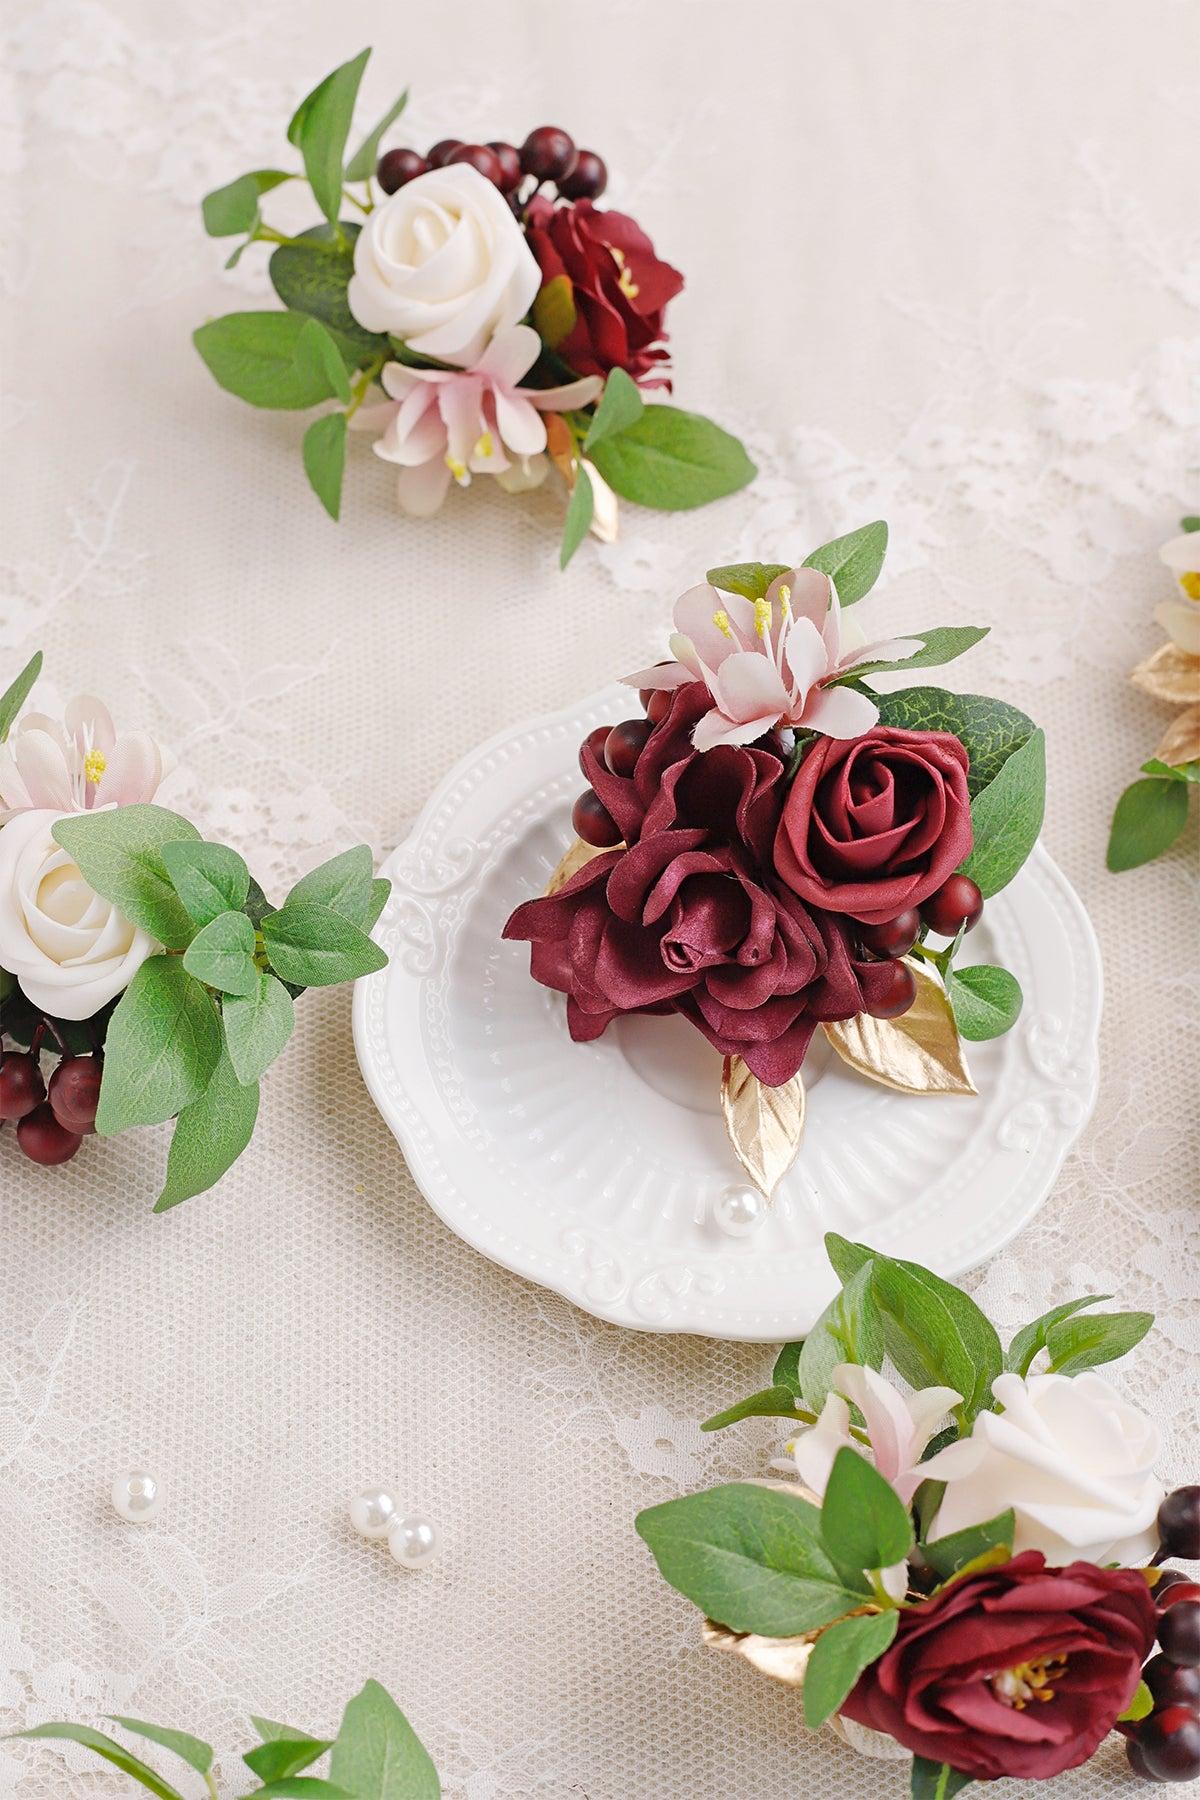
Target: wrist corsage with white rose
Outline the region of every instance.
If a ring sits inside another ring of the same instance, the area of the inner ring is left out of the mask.
[[[521,145],[443,138],[426,152],[380,146],[405,108],[407,89],[349,155],[352,116],[369,50],[328,75],[299,106],[286,133],[304,169],[258,168],[207,196],[202,210],[209,235],[242,238],[227,267],[256,242],[273,246],[268,274],[286,311],[236,312],[211,321],[194,333],[195,345],[220,386],[255,406],[300,411],[335,401],[304,433],[302,461],[311,484],[330,515],[339,517],[348,427],[373,432],[375,454],[396,467],[399,506],[418,517],[438,511],[450,488],[489,475],[509,493],[538,486],[554,466],[568,495],[561,555],[563,567],[588,531],[606,540],[616,536],[618,497],[664,511],[693,508],[742,488],[756,473],[740,442],[708,419],[661,402],[647,407],[641,390],[670,389],[665,309],[685,284],[632,217],[598,204],[609,178],[604,161],[554,125],[533,129]],[[293,181],[307,181],[323,219],[293,236],[265,223],[261,209],[264,196]]]
[[[724,1056],[721,1104],[735,1155],[768,1199],[800,1149],[805,1109],[802,1064],[818,1029],[856,1071],[904,1094],[975,1094],[962,1042],[997,1037],[1017,1020],[1023,997],[1013,974],[989,963],[963,965],[960,946],[985,906],[1019,871],[1039,837],[1044,805],[1044,735],[1023,712],[1001,700],[924,685],[877,691],[873,676],[922,670],[954,660],[986,635],[986,627],[941,627],[870,643],[849,609],[875,584],[886,551],[887,526],[879,521],[816,549],[801,566],[749,563],[715,568],[675,604],[671,660],[625,678],[641,694],[646,716],[594,730],[579,750],[586,786],[571,815],[577,835],[542,896],[517,907],[503,935],[530,943],[533,979],[564,993],[570,1037],[588,1043],[625,1013],[678,1013]]]
[[[256,1122],[261,1078],[293,1033],[294,1002],[307,987],[336,985],[383,967],[387,960],[368,935],[388,895],[366,845],[347,851],[303,877],[278,907],[271,904],[237,850],[204,840],[194,823],[154,802],[172,760],[145,731],[118,734],[104,704],[87,696],[72,700],[61,720],[21,710],[41,669],[39,653],[0,698],[0,1126],[30,1160],[47,1166],[69,1161],[92,1132],[104,1138],[136,1126],[175,1121],[158,1211],[212,1187],[246,1147]]]
[[[1087,1762],[1114,1729],[1125,1736],[1130,1767],[1145,1779],[1175,1781],[1200,1776],[1200,1586],[1164,1557],[1200,1558],[1200,1486],[1167,1492],[1155,1473],[1159,1431],[1095,1369],[1131,1351],[1154,1322],[1148,1313],[1095,1311],[1110,1296],[1088,1295],[1058,1305],[1017,1332],[1007,1347],[972,1298],[927,1270],[830,1234],[825,1245],[842,1287],[806,1339],[781,1351],[769,1386],[705,1423],[711,1431],[750,1417],[781,1416],[799,1426],[774,1468],[792,1478],[729,1484],[644,1510],[636,1523],[664,1578],[706,1613],[705,1640],[801,1691],[804,1723],[815,1729],[826,1723],[865,1754],[911,1759],[912,1800],[947,1800],[974,1781],[1046,1779]]]

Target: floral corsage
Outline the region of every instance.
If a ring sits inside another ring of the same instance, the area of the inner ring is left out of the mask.
[[[632,217],[597,204],[608,185],[605,162],[556,126],[539,126],[520,145],[442,139],[424,154],[406,147],[379,148],[407,103],[407,89],[351,154],[346,143],[369,49],[334,71],[301,103],[286,132],[304,170],[255,169],[205,197],[202,216],[210,236],[242,238],[227,267],[252,243],[271,244],[270,279],[287,311],[237,312],[208,322],[193,335],[197,349],[221,387],[256,406],[302,411],[336,400],[304,433],[303,463],[311,484],[331,516],[339,517],[348,425],[375,433],[375,453],[398,469],[397,496],[403,511],[420,516],[436,513],[450,488],[487,474],[512,493],[538,486],[555,466],[568,496],[561,557],[563,567],[588,531],[609,540],[617,533],[617,496],[665,511],[696,507],[743,487],[756,472],[740,442],[706,418],[663,403],[645,406],[642,389],[669,388],[665,309],[685,284]],[[260,203],[283,183],[306,179],[323,220],[293,237],[265,224]]]

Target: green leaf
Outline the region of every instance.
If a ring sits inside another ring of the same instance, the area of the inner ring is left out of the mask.
[[[25,702],[41,671],[44,654],[38,650],[0,698],[0,743],[6,741],[12,726]]]
[[[740,442],[707,418],[666,405],[648,405],[638,419],[619,434],[598,444],[592,459],[601,475],[621,497],[660,510],[685,510],[700,506],[743,488],[757,472]]]
[[[214,1753],[210,1745],[187,1733],[120,1716],[110,1716],[112,1721],[129,1731],[172,1751],[201,1775],[206,1775],[211,1767]]]
[[[228,314],[204,324],[193,335],[193,342],[219,386],[250,404],[267,409],[304,410],[328,398],[331,390],[327,372],[311,355],[298,354],[301,336],[311,321],[300,312],[259,311]]]
[[[359,1796],[325,1778],[298,1775],[291,1775],[270,1781],[262,1787],[252,1790],[245,1800],[359,1800]]]
[[[962,968],[952,967],[947,971],[946,990],[960,1035],[971,1041],[985,1041],[1009,1031],[1021,1012],[1023,997],[1019,983],[1010,972],[998,966],[975,965]]]
[[[1110,1294],[1081,1296],[1056,1306],[1019,1330],[1012,1339],[1005,1360],[1005,1369],[1024,1377],[1038,1354],[1045,1348],[1047,1331],[1054,1325],[1078,1311],[1113,1298]]]
[[[888,543],[888,528],[885,521],[878,520],[821,546],[807,557],[803,566],[816,568],[828,574],[835,583],[841,604],[849,605],[863,597],[874,585],[881,571]]]
[[[266,1782],[297,1774],[309,1766],[331,1748],[331,1741],[316,1739],[303,1732],[294,1731],[286,1727],[277,1727],[275,1736],[244,1755],[243,1760],[260,1780]],[[255,1720],[256,1729],[263,1735],[263,1727],[271,1722]]]
[[[846,1239],[833,1232],[827,1232],[823,1238],[828,1258],[840,1281],[845,1284],[867,1263],[872,1260],[875,1253],[866,1246]]]
[[[409,91],[406,87],[363,140],[345,166],[345,179],[350,180],[368,180],[373,173],[378,160],[380,143],[383,136],[403,113],[409,98]]]
[[[1118,1716],[1118,1723],[1136,1723],[1147,1717],[1154,1709],[1154,1698],[1145,1680],[1139,1682],[1129,1705]]]
[[[772,1373],[773,1384],[789,1389],[794,1396],[799,1396],[800,1392],[799,1362],[803,1347],[803,1340],[783,1345],[778,1355]]]
[[[734,1483],[699,1492],[646,1509],[636,1518],[636,1528],[649,1547],[665,1580],[712,1618],[735,1630],[774,1636],[795,1636],[845,1615],[862,1603],[862,1595],[844,1589],[821,1541],[819,1510],[799,1497],[756,1485]]]
[[[1136,1311],[1106,1314],[1076,1314],[1058,1321],[1047,1330],[1046,1339],[1051,1371],[1071,1375],[1117,1359],[1125,1355],[1139,1343],[1154,1323],[1154,1314]]]
[[[832,1386],[834,1369],[845,1362],[880,1369],[884,1354],[884,1337],[872,1290],[870,1263],[859,1269],[831,1301],[806,1338],[799,1357],[798,1376],[805,1405],[818,1415]]]
[[[156,954],[141,964],[106,1026],[104,1069],[96,1121],[97,1134],[108,1137],[128,1128],[165,1122],[200,1096],[207,1087],[220,1056],[220,1023],[214,1004],[202,985],[187,972],[177,957]]]
[[[968,788],[972,798],[982,791],[998,774],[1008,757],[1023,745],[1035,730],[1032,721],[1015,707],[988,696],[958,693],[934,687],[915,687],[877,696],[881,723],[901,729],[947,731],[960,738],[969,755]]]
[[[367,845],[358,845],[338,855],[301,877],[289,892],[285,904],[313,903],[327,907],[361,929],[368,929],[375,919],[369,916],[373,902],[372,890],[373,858]]]
[[[706,574],[706,580],[712,585],[724,591],[736,593],[752,600],[764,597],[772,581],[788,572],[790,565],[747,562],[730,565],[724,565],[709,569]]]
[[[1142,773],[1155,775],[1161,778],[1195,784],[1200,783],[1200,760],[1173,765],[1168,764],[1157,758],[1152,758],[1141,766]]]
[[[1004,888],[1021,868],[1037,842],[1044,816],[1046,772],[1044,734],[1039,728],[1008,757],[994,779],[973,798],[971,810],[974,845],[961,870],[976,882],[986,900]]]
[[[973,1778],[944,1764],[935,1763],[916,1755],[913,1760],[911,1783],[911,1800],[952,1800],[965,1786],[970,1785]]]
[[[887,671],[904,671],[943,665],[959,657],[988,635],[988,627],[938,627],[926,632],[905,632],[904,636],[921,639],[922,649],[902,659],[872,661],[856,664],[838,680],[844,682]]]
[[[247,995],[256,989],[258,972],[254,964],[255,928],[246,914],[240,911],[227,911],[203,926],[184,953],[183,966],[196,979],[226,994]]]
[[[702,1423],[701,1429],[705,1431],[719,1430],[750,1417],[785,1417],[797,1422],[813,1422],[813,1414],[797,1412],[796,1397],[791,1387],[773,1386],[755,1393],[714,1415]]]
[[[576,477],[566,513],[559,562],[560,569],[565,569],[588,531],[593,517],[594,499],[592,484],[584,465],[580,461],[576,466]]]
[[[198,925],[205,925],[222,913],[243,908],[250,889],[249,869],[239,854],[226,846],[202,841],[172,840],[163,844],[161,854],[169,879],[191,919]]]
[[[893,1641],[899,1624],[899,1611],[892,1609],[882,1613],[846,1619],[821,1632],[815,1643],[805,1671],[803,1697],[805,1724],[815,1731],[844,1703],[864,1669],[877,1660]]]
[[[910,1513],[886,1479],[854,1449],[845,1446],[837,1451],[826,1488],[820,1515],[822,1541],[835,1564],[856,1571],[882,1570],[905,1559],[914,1544]]]
[[[380,877],[371,882],[368,904],[364,914],[359,921],[360,928],[368,933],[372,930],[389,898],[391,890],[391,883],[389,879]]]
[[[257,1085],[240,1083],[224,1048],[205,1092],[179,1112],[169,1151],[165,1184],[153,1211],[160,1213],[216,1185],[250,1142],[258,1114],[259,1092]]]
[[[259,201],[263,195],[295,177],[287,172],[274,169],[263,169],[244,174],[228,184],[207,194],[201,203],[205,232],[215,238],[254,232],[261,219]]]
[[[335,333],[339,341],[354,347],[360,362],[388,350],[386,335],[368,332],[354,318],[347,301],[347,287],[353,273],[353,246],[361,227],[353,221],[342,221],[340,227],[344,242],[339,242],[332,227],[323,223],[299,233],[296,243],[278,247],[270,258],[268,270],[274,289],[289,309],[318,319]]]
[[[264,918],[261,927],[269,961],[277,974],[287,981],[306,986],[328,986],[355,979],[386,967],[387,956],[365,935],[333,909],[315,903],[287,901],[281,910]]]
[[[944,1581],[960,1573],[967,1564],[997,1547],[1005,1547],[1011,1557],[1015,1531],[1015,1518],[1013,1510],[1009,1509],[985,1523],[966,1528],[929,1543],[922,1543],[921,1549],[926,1561]]]
[[[339,519],[347,440],[347,418],[345,412],[333,412],[317,419],[306,430],[302,447],[303,464],[310,484],[328,513],[335,521]]]
[[[1106,859],[1109,872],[1120,872],[1143,865],[1164,853],[1182,833],[1187,823],[1189,806],[1188,785],[1151,777],[1134,782],[1120,795],[1113,817]]]
[[[405,1717],[383,1687],[371,1679],[347,1705],[331,1756],[330,1773],[335,1781],[345,1786],[358,1800],[437,1800],[442,1791],[434,1765]]]
[[[990,1389],[990,1382],[1002,1369],[1002,1353],[997,1335],[972,1302],[967,1301],[980,1320],[979,1338],[986,1343],[986,1362],[980,1352],[980,1341],[968,1343],[942,1284],[924,1270],[883,1257],[874,1258],[872,1281],[877,1302],[884,1315],[885,1340],[889,1354],[902,1377],[915,1387],[946,1385],[962,1395],[965,1412],[972,1415]]]
[[[1180,529],[1182,533],[1189,534],[1200,530],[1200,515],[1186,515],[1180,521]]]
[[[331,223],[337,220],[342,195],[344,151],[360,83],[370,52],[369,48],[332,72],[303,100],[288,125],[288,141],[301,150],[307,176],[320,209]]]
[[[194,936],[194,926],[171,881],[162,852],[167,841],[199,839],[199,833],[189,821],[167,809],[147,804],[137,804],[60,818],[51,829],[55,839],[73,858],[85,880],[134,924],[142,927],[168,949],[182,949]]]
[[[532,320],[537,333],[548,349],[554,350],[569,336],[574,327],[577,315],[573,294],[573,284],[566,273],[555,276],[543,284],[534,299],[532,307]]]
[[[590,454],[595,446],[625,431],[641,417],[645,410],[645,403],[636,383],[622,368],[614,367],[608,375],[599,403],[593,416],[583,443],[583,451]]]
[[[312,373],[314,379],[322,377],[326,384],[326,398],[336,398],[345,405],[350,402],[352,395],[346,368],[334,338],[324,324],[316,318],[307,317],[297,340],[296,355],[297,366],[302,374]]]
[[[239,1083],[249,1086],[257,1082],[286,1045],[294,1026],[294,1009],[292,999],[280,981],[268,971],[259,970],[256,989],[246,997],[230,996],[223,1004],[223,1018],[227,1051]]]
[[[34,1727],[9,1735],[16,1739],[63,1740],[75,1743],[89,1749],[138,1782],[161,1800],[184,1800],[178,1789],[170,1785],[151,1768],[113,1739],[91,1728],[66,1722],[53,1722]]]

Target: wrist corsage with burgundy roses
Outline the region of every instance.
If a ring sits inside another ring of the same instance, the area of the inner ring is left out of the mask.
[[[670,659],[626,678],[642,699],[645,715],[592,731],[579,753],[587,784],[572,813],[577,836],[542,897],[526,901],[509,918],[504,936],[530,942],[533,978],[563,993],[571,1038],[586,1043],[624,1013],[679,1013],[724,1056],[722,1103],[734,1149],[753,1180],[768,1196],[799,1150],[804,1114],[802,1063],[818,1029],[852,1067],[902,1093],[975,1093],[962,1043],[1007,1031],[1023,1003],[1016,978],[998,965],[965,962],[963,939],[1031,852],[1042,824],[1045,777],[1044,734],[1005,701],[923,685],[877,690],[876,676],[921,671],[955,659],[985,635],[984,627],[941,627],[872,642],[851,609],[873,587],[886,551],[887,527],[879,521],[815,550],[800,566],[751,563],[717,568],[676,602]]]

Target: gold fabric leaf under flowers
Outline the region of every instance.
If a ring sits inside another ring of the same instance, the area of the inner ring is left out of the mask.
[[[943,986],[914,959],[904,958],[918,985],[916,998],[907,1012],[894,1019],[878,1019],[864,1013],[846,1021],[825,1023],[823,1028],[834,1050],[855,1070],[896,1091],[912,1095],[955,1094],[974,1095],[978,1092],[969,1074],[950,1003]]]
[[[1200,759],[1200,703],[1188,708],[1175,719],[1165,734],[1155,754],[1158,759],[1172,766],[1177,766]]]
[[[568,881],[597,856],[606,853],[602,849],[589,845],[577,838],[568,849],[552,873],[545,891],[546,897],[550,897],[560,890]]]
[[[1200,658],[1181,649],[1174,642],[1167,642],[1135,668],[1130,677],[1132,684],[1156,699],[1175,705],[1195,705],[1200,699]]]
[[[703,1642],[707,1646],[728,1651],[740,1657],[761,1672],[775,1679],[798,1688],[803,1686],[808,1663],[818,1633],[814,1631],[803,1636],[787,1638],[772,1638],[755,1634],[735,1632],[707,1618],[702,1625]]]
[[[805,1114],[805,1092],[799,1072],[781,1086],[770,1087],[760,1082],[739,1056],[725,1058],[722,1078],[721,1101],[726,1128],[737,1158],[752,1181],[769,1199],[796,1157],[803,1134]]]

